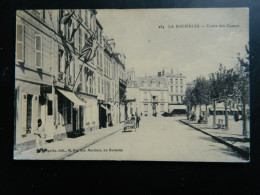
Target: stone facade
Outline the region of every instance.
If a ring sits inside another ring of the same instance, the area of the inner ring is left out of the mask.
[[[15,147],[31,148],[35,143],[35,137],[33,133],[37,126],[37,120],[42,119],[47,135],[46,140],[53,141],[72,136],[73,137],[81,135],[93,130],[106,127],[109,125],[114,125],[120,122],[121,109],[122,100],[120,98],[120,85],[125,85],[125,62],[126,56],[115,51],[115,41],[103,36],[103,27],[95,16],[98,14],[96,10],[35,10],[17,11],[16,22],[16,58],[15,67],[15,109],[16,113],[15,130]]]
[[[178,110],[181,112],[185,112],[186,108],[183,103],[184,98],[186,89],[186,77],[181,74],[174,74],[173,71],[164,73],[166,71],[158,72],[157,76],[136,77],[134,70],[130,70],[127,74],[128,78],[127,93],[127,98],[134,101],[128,102],[128,115],[134,114],[136,113],[140,115],[149,116],[161,116],[165,112],[169,113],[172,112],[176,112],[178,115]]]

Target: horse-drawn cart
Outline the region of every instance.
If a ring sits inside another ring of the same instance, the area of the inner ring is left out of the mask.
[[[127,120],[126,122],[125,120],[124,127],[124,131],[129,130],[133,131],[134,129],[136,132],[136,128],[135,121],[131,120]]]

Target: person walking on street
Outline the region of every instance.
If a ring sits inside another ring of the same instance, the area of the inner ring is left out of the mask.
[[[40,119],[38,119],[38,126],[34,133],[35,136],[36,134],[36,145],[37,147],[36,152],[38,153],[42,151],[43,153],[47,151],[47,149],[45,148],[43,148],[43,146],[45,142],[45,136],[46,138],[45,130],[44,126],[42,124],[42,120]]]
[[[139,128],[139,123],[141,119],[139,115],[137,113],[136,118],[136,128]]]
[[[131,119],[131,120],[134,124],[135,132],[136,130],[136,116],[135,118],[134,114],[132,114]]]

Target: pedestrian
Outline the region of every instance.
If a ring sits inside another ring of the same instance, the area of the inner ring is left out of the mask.
[[[200,124],[204,123],[204,119],[202,115],[200,114],[198,122]]]
[[[135,131],[136,129],[136,118],[133,113],[131,117],[131,122],[135,124],[134,125]]]
[[[46,134],[45,133],[45,129],[43,125],[42,124],[42,120],[40,119],[38,119],[38,126],[34,133],[35,136],[36,134],[36,145],[37,147],[36,152],[38,153],[42,151],[43,153],[47,151],[47,149],[45,148],[43,148],[45,141]]]
[[[141,119],[141,118],[137,113],[136,118],[136,128],[139,128],[139,123]]]
[[[237,111],[234,116],[235,123],[236,122],[240,121],[239,120],[239,115]]]

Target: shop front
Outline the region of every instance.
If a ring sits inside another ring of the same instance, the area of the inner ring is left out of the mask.
[[[110,106],[111,105],[107,104],[100,103],[99,108],[99,128],[102,129],[100,128],[105,128],[109,126],[111,126],[111,115]]]
[[[85,130],[84,125],[84,110],[87,105],[86,102],[84,102],[76,96],[73,92],[64,90],[62,89],[57,89],[56,91],[58,102],[57,110],[58,110],[57,114],[56,121],[57,124],[59,129],[65,129],[66,132],[68,137],[76,137],[84,134]]]
[[[15,119],[16,130],[15,147],[22,149],[29,149],[35,147],[35,140],[36,138],[34,134],[37,128],[37,123],[38,119],[42,119],[42,124],[45,128],[46,142],[50,142],[55,141],[55,136],[62,136],[62,132],[56,131],[55,118],[55,104],[56,106],[54,90],[52,86],[50,85],[37,84],[17,81],[16,83],[15,96],[15,103],[16,121]]]

